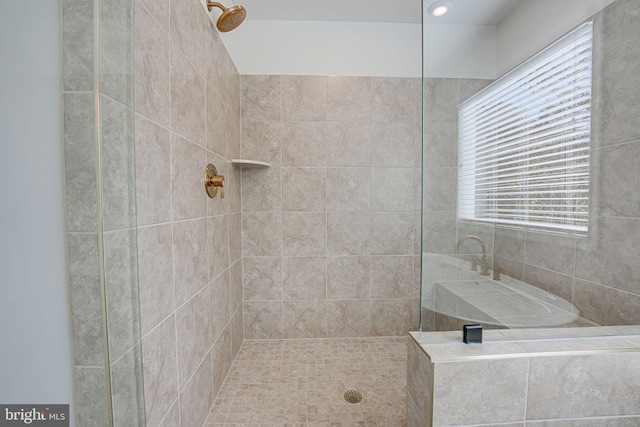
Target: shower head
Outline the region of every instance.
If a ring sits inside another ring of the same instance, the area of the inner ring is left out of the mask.
[[[244,20],[246,16],[246,11],[244,7],[239,5],[226,8],[221,3],[207,1],[207,5],[209,12],[214,6],[222,9],[222,14],[218,19],[216,25],[219,31],[224,32],[228,32],[238,27]]]

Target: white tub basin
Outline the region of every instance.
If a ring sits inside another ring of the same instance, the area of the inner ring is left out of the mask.
[[[501,275],[500,280],[493,280],[489,277],[470,270],[470,263],[451,256],[430,254],[424,254],[423,263],[423,307],[438,313],[474,322],[499,325],[511,328],[559,326],[572,323],[579,318],[579,311],[569,302],[551,293],[506,275]]]

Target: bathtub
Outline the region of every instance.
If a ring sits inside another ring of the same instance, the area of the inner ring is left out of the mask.
[[[502,274],[498,280],[494,280],[489,276],[483,276],[477,271],[472,271],[470,262],[452,256],[428,253],[424,253],[422,273],[422,308],[435,313],[468,322],[479,323],[504,328],[528,328],[553,327],[585,323],[575,306],[554,294],[524,282]]]

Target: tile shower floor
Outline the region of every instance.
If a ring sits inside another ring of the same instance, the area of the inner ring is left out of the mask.
[[[209,426],[356,426],[399,427],[405,425],[407,367],[407,337],[402,337],[380,338],[352,338],[252,341],[243,342],[205,424]],[[343,399],[347,390],[358,390],[362,396],[362,402],[355,404],[348,403]]]

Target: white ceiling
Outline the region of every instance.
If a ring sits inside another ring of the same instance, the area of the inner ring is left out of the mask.
[[[381,22],[392,23],[413,23],[417,24],[421,22],[421,0],[240,0],[236,0],[228,3],[242,4],[247,10],[247,20],[254,20],[332,21]],[[454,5],[450,13],[441,18],[426,17],[425,22],[435,24],[495,25],[526,0],[448,0]],[[425,9],[436,0],[424,0]]]

